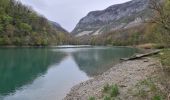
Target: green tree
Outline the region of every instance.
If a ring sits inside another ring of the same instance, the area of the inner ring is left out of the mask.
[[[66,34],[63,34],[63,32],[59,31],[53,27],[47,19],[42,16],[39,15],[30,8],[20,3],[19,1],[15,0],[0,0],[0,44],[3,45],[47,45],[52,42],[64,44],[62,43],[65,43],[70,39],[66,38]]]
[[[13,25],[9,24],[6,26],[6,31],[9,37],[13,37],[15,29],[15,27]]]
[[[3,29],[3,25],[1,23],[0,25],[0,33],[2,33]]]
[[[29,32],[32,30],[32,27],[26,23],[20,23],[20,26],[19,26],[22,31]]]
[[[4,23],[6,25],[11,23],[13,19],[11,16],[7,15],[3,15],[2,18],[2,23]]]

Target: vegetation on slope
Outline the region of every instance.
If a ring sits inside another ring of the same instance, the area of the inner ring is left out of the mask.
[[[163,45],[165,47],[169,46],[170,40],[170,0],[166,0],[163,2],[162,2],[159,0],[150,0],[150,10],[152,10],[153,14],[153,15],[150,19],[150,20],[145,21],[143,24],[126,29],[115,30],[115,31],[103,34],[96,36],[89,36],[91,37],[86,36],[82,37],[78,37],[77,43],[83,44],[102,45],[124,45],[122,46],[129,45],[136,45],[148,43],[154,43],[159,45]]]
[[[145,28],[143,29],[147,29],[141,34],[139,32],[128,37],[133,39],[131,40],[135,40],[130,42],[131,43],[137,44],[150,42],[158,44],[160,44],[166,48],[164,49],[163,49],[159,55],[156,55],[156,56],[160,61],[162,63],[157,63],[160,68],[156,69],[158,70],[154,72],[153,75],[149,76],[148,79],[144,80],[140,82],[131,90],[128,91],[134,95],[132,96],[134,96],[141,99],[141,100],[149,98],[153,98],[150,100],[165,100],[165,99],[169,100],[170,98],[169,89],[170,91],[170,85],[169,87],[170,79],[169,77],[170,73],[170,48],[169,50],[170,44],[169,45],[170,41],[170,0],[166,0],[162,2],[164,3],[160,3],[160,1],[155,0],[151,0],[151,9],[154,11],[155,15],[149,22],[145,24]],[[122,39],[121,41],[124,41],[123,45],[127,45],[129,44],[128,38],[124,38],[125,40]],[[106,85],[104,89],[106,92],[108,88],[108,85]],[[109,40],[108,38],[109,42],[107,42],[112,44],[113,40],[111,39]],[[106,96],[106,100],[111,100],[111,98],[107,97]],[[112,34],[107,36],[110,37],[114,35]],[[121,43],[119,38],[118,43],[118,44]],[[139,29],[143,27],[138,28]],[[141,39],[142,41],[139,40]]]
[[[64,32],[59,31],[53,27],[52,26],[47,19],[42,16],[39,15],[30,8],[23,5],[19,2],[14,0],[0,0],[0,45],[16,45],[20,46],[24,45],[37,46],[41,46],[48,45],[52,43],[59,44],[68,43],[69,41],[69,36],[67,36],[67,33],[62,33]]]
[[[115,100],[115,99],[119,94],[119,88],[117,84],[113,84],[113,85],[106,84],[103,88],[102,93],[103,97],[102,95],[103,100]],[[95,97],[89,97],[89,100],[96,100]]]

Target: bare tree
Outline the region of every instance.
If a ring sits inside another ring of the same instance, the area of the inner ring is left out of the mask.
[[[154,13],[154,15],[151,21],[149,22],[156,23],[166,30],[169,31],[170,31],[170,13],[167,12],[170,12],[170,8],[169,10],[170,7],[166,8],[168,7],[165,6],[166,0],[150,0],[149,7]]]

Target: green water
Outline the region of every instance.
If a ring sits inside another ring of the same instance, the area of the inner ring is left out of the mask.
[[[98,75],[109,69],[113,65],[119,62],[119,59],[123,57],[128,57],[132,55],[138,51],[132,48],[109,47],[77,48],[60,48],[54,47],[52,48],[0,48],[0,100],[60,100],[70,91],[71,87],[96,75]]]

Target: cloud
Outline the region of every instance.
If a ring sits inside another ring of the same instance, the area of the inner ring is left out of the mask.
[[[30,6],[39,13],[43,15],[50,20],[57,22],[60,24],[65,28],[70,31],[73,30],[73,29],[80,19],[86,15],[89,11],[100,10],[104,9],[114,4],[116,4],[126,2],[131,0],[19,0],[23,3]]]

